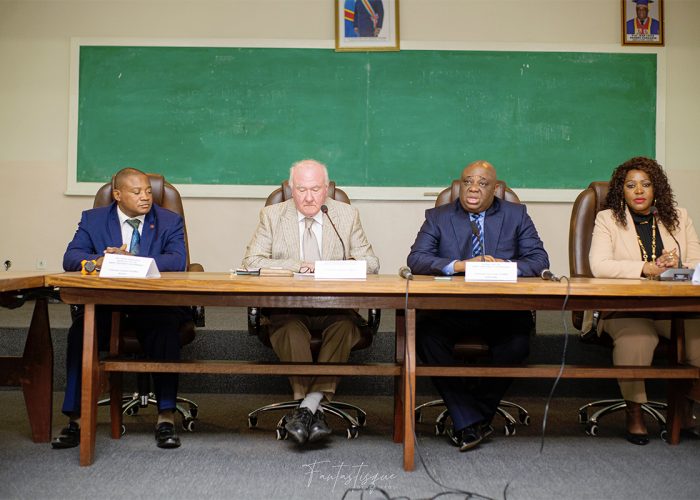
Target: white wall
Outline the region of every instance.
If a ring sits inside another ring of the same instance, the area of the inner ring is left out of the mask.
[[[37,259],[47,259],[49,270],[60,271],[62,254],[76,227],[80,211],[92,205],[88,197],[65,197],[67,155],[70,37],[215,38],[310,40],[332,41],[334,34],[332,0],[229,0],[171,1],[167,0],[19,1],[0,0],[0,212],[3,218],[0,242],[0,260],[12,259],[14,269],[34,269]],[[432,42],[456,42],[484,46],[547,50],[560,47],[607,50],[617,44],[621,52],[633,50],[620,45],[620,2],[612,0],[401,0],[401,37],[404,48]],[[700,166],[696,160],[700,127],[700,33],[696,21],[700,16],[699,0],[668,0],[666,4],[666,47],[659,49],[666,61],[665,114],[664,160],[680,204],[687,207],[696,220],[700,220],[700,198],[696,193],[700,180]],[[261,199],[185,199],[192,258],[212,271],[224,271],[238,264],[255,226]],[[430,201],[400,202],[358,201],[367,234],[381,260],[383,273],[393,273],[403,263]],[[554,270],[562,273],[568,270],[567,239],[570,203],[531,203],[527,204],[549,252]],[[456,177],[464,165],[454,165]]]

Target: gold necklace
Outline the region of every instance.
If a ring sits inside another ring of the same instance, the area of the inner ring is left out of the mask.
[[[645,247],[639,235],[637,230],[637,238],[643,257],[643,261],[654,262],[656,261],[656,218],[652,216],[652,258],[650,261]]]

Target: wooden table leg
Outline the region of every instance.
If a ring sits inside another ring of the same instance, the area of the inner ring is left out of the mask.
[[[96,426],[97,408],[97,395],[99,383],[98,370],[98,357],[95,316],[95,304],[85,304],[83,340],[83,358],[81,408],[81,431],[80,454],[80,466],[92,465],[94,459]]]
[[[34,442],[49,442],[52,422],[53,368],[53,351],[46,298],[37,298],[26,341],[22,359],[23,366],[21,380],[22,387],[33,439]]]
[[[415,403],[416,365],[415,332],[416,309],[408,309],[406,312],[406,334],[405,339],[406,347],[402,374],[403,378],[404,430],[403,429],[404,447],[404,451],[403,455],[404,463],[404,470],[409,471],[414,470],[414,448],[415,444],[414,439],[414,422],[415,414],[414,407]]]
[[[404,385],[402,376],[394,377],[394,416],[393,439],[394,443],[399,443],[403,442],[404,421],[403,392]],[[405,356],[405,310],[397,310],[395,324],[395,362],[403,364]]]
[[[122,388],[122,374],[119,372],[114,372],[109,375],[110,395],[110,407],[111,437],[114,439],[120,439],[121,435],[122,421],[122,399],[123,395]],[[120,354],[120,335],[119,337],[120,328],[121,312],[117,310],[112,311],[110,342],[110,356],[116,356]]]

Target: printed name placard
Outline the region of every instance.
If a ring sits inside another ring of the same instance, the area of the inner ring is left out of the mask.
[[[366,279],[367,269],[367,263],[363,260],[333,260],[329,261],[316,261],[314,273],[315,279]]]
[[[127,255],[113,254],[105,254],[99,276],[107,278],[118,278],[122,277],[129,278],[147,278],[145,277],[160,278],[160,273],[154,258]]]
[[[700,264],[698,264],[695,269],[692,280],[693,285],[694,284],[700,284]]]
[[[467,262],[465,265],[465,281],[470,282],[517,282],[517,263],[513,262]]]

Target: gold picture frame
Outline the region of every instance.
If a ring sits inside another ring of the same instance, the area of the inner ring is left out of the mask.
[[[664,0],[621,0],[622,10],[622,45],[664,45]]]
[[[335,0],[335,43],[336,51],[342,52],[361,51],[400,51],[399,24],[399,0]]]

